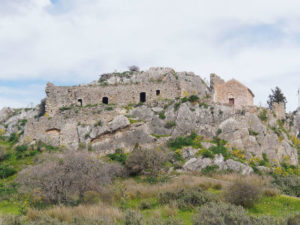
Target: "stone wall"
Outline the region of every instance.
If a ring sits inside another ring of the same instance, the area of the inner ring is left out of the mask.
[[[214,101],[219,103],[224,104],[230,103],[230,99],[234,99],[233,100],[232,104],[234,105],[235,109],[241,109],[245,106],[252,106],[253,104],[253,99],[254,97],[249,89],[245,86],[239,82],[233,79],[223,84],[218,85],[215,87],[214,96]]]
[[[109,104],[113,104],[126,105],[131,103],[134,104],[141,102],[141,97],[142,93],[145,94],[145,102],[163,99],[174,99],[176,98],[194,94],[203,97],[209,93],[209,89],[203,80],[198,76],[192,73],[185,73],[187,72],[177,73],[169,68],[160,68],[158,69],[152,68],[148,71],[131,73],[127,72],[120,74],[121,73],[106,74],[102,80],[88,85],[70,86],[56,86],[51,83],[47,83],[46,92],[47,97],[46,102],[46,111],[50,117],[58,112],[60,108],[75,105],[84,106],[104,103],[102,98],[106,98]]]
[[[283,103],[275,103],[275,101],[272,105],[272,110],[275,114],[277,119],[285,119],[286,117],[285,103],[281,102]]]

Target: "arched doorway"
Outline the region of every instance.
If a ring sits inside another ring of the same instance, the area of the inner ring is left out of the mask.
[[[108,104],[109,103],[108,98],[109,97],[103,97],[102,100],[103,105],[104,104]]]
[[[141,92],[140,95],[140,102],[146,102],[146,93],[145,92]]]

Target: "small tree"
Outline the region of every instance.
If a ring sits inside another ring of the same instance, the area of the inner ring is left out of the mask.
[[[236,181],[228,187],[229,188],[225,191],[224,196],[227,202],[228,202],[235,205],[239,205],[248,208],[252,207],[256,201],[257,202],[261,197],[261,189],[256,185],[250,184],[249,182],[245,181]]]
[[[274,90],[272,89],[271,88],[272,94],[269,95],[269,98],[267,102],[269,108],[272,109],[273,102],[274,103],[282,103],[286,104],[287,103],[287,99],[286,98],[279,87],[276,87]]]
[[[132,72],[139,72],[140,70],[138,66],[133,65],[129,67],[129,70]]]
[[[37,197],[39,197],[44,200],[54,203],[67,203],[72,201],[73,197],[79,197],[80,201],[84,197],[84,193],[91,191],[101,191],[104,186],[111,183],[114,176],[122,174],[121,166],[117,165],[104,163],[86,153],[67,153],[60,158],[51,161],[47,161],[38,165],[29,167],[19,173],[17,181],[22,187],[21,191],[27,193],[31,193]]]
[[[42,99],[40,104],[39,104],[38,108],[39,112],[38,110],[38,116],[40,117],[44,116],[44,115],[46,111],[46,99]]]
[[[152,176],[157,176],[163,165],[166,161],[167,158],[165,153],[161,150],[157,149],[143,149],[138,146],[136,146],[133,151],[129,156],[126,161],[126,166],[128,169],[130,174],[134,175],[143,174],[148,174]]]

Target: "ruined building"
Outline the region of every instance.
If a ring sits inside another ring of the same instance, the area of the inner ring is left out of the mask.
[[[230,80],[226,82],[215,74],[211,74],[211,88],[213,91],[213,98],[214,102],[217,102],[223,104],[229,104],[235,107],[235,109],[240,109],[245,106],[252,106],[254,101],[254,97],[255,97],[252,91],[247,87],[238,81],[234,79]]]
[[[147,71],[143,72],[131,72],[104,74],[99,81],[87,85],[69,86],[56,86],[51,83],[47,83],[46,92],[47,97],[46,102],[46,111],[49,116],[53,116],[58,112],[60,108],[72,105],[85,106],[99,104],[120,104],[118,105],[136,104],[140,102],[150,102],[154,100],[165,99],[173,99],[191,95],[198,95],[199,97],[203,97],[209,94],[209,89],[203,80],[198,76],[192,73],[185,72],[177,73],[172,68],[151,68]]]

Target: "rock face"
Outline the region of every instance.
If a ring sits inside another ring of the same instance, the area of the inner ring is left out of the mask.
[[[201,158],[193,158],[186,162],[184,166],[183,165],[183,170],[196,172],[197,171],[201,172],[204,169],[210,166],[216,166],[217,170],[225,170],[237,172],[242,174],[243,175],[248,175],[253,172],[253,169],[249,166],[233,160],[229,159],[225,161],[223,157],[220,153],[220,155],[216,155],[214,159],[199,157]]]
[[[226,140],[231,148],[240,150],[245,152],[245,157],[248,159],[254,156],[260,158],[265,153],[271,163],[276,163],[288,158],[291,164],[297,165],[298,161],[298,154],[292,143],[285,132],[291,128],[283,128],[278,125],[275,117],[269,111],[267,121],[262,121],[258,116],[261,112],[260,108],[236,112],[230,106],[208,103],[203,103],[181,102],[181,100],[162,100],[155,103],[151,103],[129,108],[114,105],[112,110],[107,110],[107,105],[99,105],[88,107],[81,107],[75,106],[58,114],[53,117],[48,117],[34,118],[34,110],[26,113],[29,118],[25,128],[22,140],[38,140],[55,145],[64,145],[70,148],[77,148],[81,143],[91,147],[100,154],[109,152],[113,152],[118,148],[123,148],[127,151],[131,151],[136,144],[143,146],[151,147],[164,144],[171,138],[182,136],[195,132],[199,135],[211,140],[216,134],[222,139]],[[9,130],[18,129],[12,125],[25,116],[24,112],[6,120]],[[194,157],[197,149],[186,148],[182,151],[184,159]],[[221,165],[225,168],[236,170],[237,165],[229,161],[230,162]],[[213,144],[207,142],[203,142],[203,148],[209,149]],[[244,172],[245,168],[239,168]],[[206,158],[204,163],[208,163]]]
[[[298,153],[288,134],[298,135],[300,130],[300,114],[299,110],[287,119],[283,111],[279,117],[288,122],[283,123],[270,110],[252,106],[248,106],[238,110],[227,104],[212,103],[211,96],[215,86],[223,81],[213,74],[213,85],[210,89],[200,77],[190,72],[176,72],[169,68],[153,68],[144,72],[133,72],[105,74],[99,82],[71,87],[57,87],[50,83],[46,86],[47,100],[45,116],[38,117],[38,109],[24,109],[16,110],[7,108],[0,110],[0,127],[8,135],[14,132],[23,133],[20,140],[25,143],[33,143],[39,140],[56,146],[65,146],[71,149],[76,149],[83,146],[94,149],[100,155],[123,147],[125,151],[131,151],[136,144],[146,147],[153,147],[157,145],[165,145],[169,139],[188,135],[194,132],[205,139],[210,140],[217,136],[227,141],[230,148],[243,151],[246,159],[257,157],[262,159],[265,154],[271,163],[276,163],[287,160],[295,166],[298,162]],[[244,173],[249,173],[241,165],[227,160],[217,166],[231,170],[240,170]],[[206,164],[217,163],[206,159],[198,158],[189,166],[202,169]],[[182,156],[187,159],[194,158],[199,149],[185,148],[182,152]],[[202,147],[207,150],[213,145],[205,140]],[[200,100],[193,102],[188,96],[197,95]],[[145,102],[141,101],[142,93],[146,93]],[[102,103],[102,97],[107,97],[108,102]],[[290,124],[294,124],[292,128]]]

